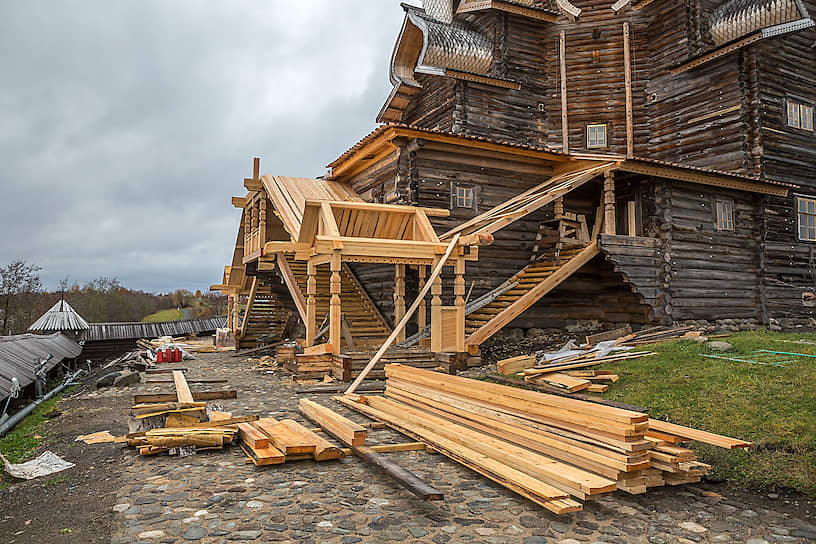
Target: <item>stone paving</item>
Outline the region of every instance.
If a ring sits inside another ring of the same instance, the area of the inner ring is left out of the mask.
[[[131,448],[124,453],[121,470],[123,485],[113,508],[116,513],[112,544],[200,543],[227,544],[233,542],[330,543],[345,544],[390,542],[568,544],[601,542],[614,543],[651,543],[744,542],[748,544],[816,541],[816,521],[806,507],[778,497],[730,492],[728,488],[716,488],[724,497],[703,497],[698,488],[661,488],[637,497],[621,493],[586,503],[583,512],[558,517],[442,456],[419,451],[386,454],[445,493],[445,501],[430,503],[419,501],[382,474],[354,458],[318,463],[307,461],[269,467],[249,465],[239,447],[180,459],[166,456],[140,458]],[[298,396],[290,376],[280,370],[273,374],[252,370],[252,365],[222,354],[203,354],[198,361],[185,362],[190,377],[226,378],[239,393],[237,400],[215,401],[237,415],[257,414],[306,422],[296,411]],[[389,430],[370,431],[369,443],[397,443],[411,440]],[[105,391],[104,395],[168,390],[170,386],[141,386]],[[335,404],[325,395],[314,398],[363,423],[366,419]]]

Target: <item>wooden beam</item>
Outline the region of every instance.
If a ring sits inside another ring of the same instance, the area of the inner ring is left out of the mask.
[[[559,44],[560,58],[561,99],[561,113],[562,135],[562,150],[565,154],[569,152],[569,137],[568,114],[567,91],[566,66],[566,41],[565,32],[562,28],[560,32]]]
[[[599,253],[597,242],[593,242],[564,265],[513,303],[471,335],[465,342],[469,345],[480,345],[512,321],[541,298],[556,287]]]
[[[295,277],[284,254],[280,253],[277,256],[277,265],[281,275],[292,297],[298,312],[305,325],[307,321],[307,313],[306,302]]]
[[[177,393],[152,393],[148,394],[140,394],[134,395],[134,404],[173,402],[177,401],[178,397]],[[226,390],[224,391],[199,391],[193,393],[194,402],[224,399],[237,399],[237,390]]]
[[[252,282],[242,323],[237,335],[237,339],[242,339],[245,334],[250,318],[253,306],[254,306],[254,300],[257,292],[259,281],[257,276],[253,276]]]
[[[352,394],[369,373],[376,365],[397,337],[398,331],[404,328],[420,304],[421,300],[426,296],[430,287],[440,275],[444,266],[457,244],[460,236],[457,233],[451,241],[447,248],[443,257],[441,258],[432,272],[426,284],[421,290],[416,299],[401,320],[395,327],[391,334],[372,359],[346,391],[345,394]]]
[[[259,192],[262,188],[262,183],[260,180],[248,178],[244,178],[244,186],[248,191],[253,192]]]
[[[306,347],[314,345],[316,334],[316,296],[317,292],[316,271],[316,265],[310,260],[307,264],[307,285],[306,316],[305,324],[306,332]]]
[[[443,500],[444,496],[442,492],[431,486],[426,482],[420,479],[414,474],[401,467],[394,463],[372,448],[367,446],[357,446],[351,448],[354,454],[365,462],[378,468],[393,478],[405,488],[424,501],[434,501]]]
[[[702,171],[675,165],[667,165],[649,164],[634,159],[623,162],[615,168],[616,170],[682,181],[686,181],[699,184],[770,195],[779,196],[787,196],[790,188],[786,186],[766,183],[759,180],[755,181],[744,180],[734,176],[730,176],[724,173]]]
[[[177,396],[178,403],[191,403],[195,402],[194,398],[190,390],[183,372],[179,371],[173,371],[172,374]]]
[[[361,426],[328,408],[307,399],[300,399],[298,407],[300,412],[327,432],[348,446],[360,446],[365,445],[367,435],[367,431]]]
[[[248,197],[232,197],[232,205],[236,208],[245,208],[247,204],[248,200]]]
[[[394,318],[395,322],[401,321],[406,312],[405,297],[405,265],[399,264],[395,265],[394,290],[393,294],[394,304]],[[396,340],[397,342],[401,342],[405,340],[405,332],[403,328],[397,335]]]
[[[340,252],[334,252],[331,257],[330,266],[330,283],[329,287],[330,291],[329,328],[329,343],[332,345],[333,353],[339,355],[341,351],[341,327],[342,305],[341,292],[342,294],[341,257]]]
[[[624,70],[625,95],[626,103],[626,124],[627,146],[627,156],[634,156],[633,110],[632,87],[631,45],[630,34],[630,26],[629,22],[623,22],[623,29]]]

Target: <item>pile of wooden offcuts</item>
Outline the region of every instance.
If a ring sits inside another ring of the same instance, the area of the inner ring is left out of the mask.
[[[388,365],[385,397],[348,395],[334,398],[345,405],[390,426],[558,514],[582,510],[582,504],[575,499],[590,499],[619,489],[634,494],[644,493],[650,487],[698,482],[710,467],[697,461],[694,452],[681,444],[695,440],[730,449],[750,447],[750,443],[651,419],[646,414],[578,400],[397,365]]]
[[[612,363],[654,355],[654,352],[617,350],[604,354],[598,352],[598,343],[614,341],[614,347],[628,347],[659,343],[684,338],[694,338],[701,335],[690,327],[673,328],[657,327],[638,332],[633,334],[631,326],[586,337],[586,344],[572,350],[560,358],[558,353],[549,354],[546,364],[537,364],[539,359],[538,355],[525,355],[502,360],[497,363],[498,374],[507,375],[522,373],[525,381],[556,388],[570,393],[585,392],[605,393],[610,384],[616,382],[619,377],[615,372],[607,370],[591,370],[587,368],[607,363]],[[582,353],[575,354],[576,349]]]

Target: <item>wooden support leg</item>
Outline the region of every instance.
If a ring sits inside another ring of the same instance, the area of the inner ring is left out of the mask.
[[[341,316],[342,312],[341,303],[342,282],[341,277],[341,257],[340,253],[335,253],[331,255],[330,268],[331,272],[330,283],[330,292],[331,296],[330,301],[329,326],[329,340],[334,354],[340,354],[341,334]]]
[[[616,235],[615,202],[615,184],[614,173],[610,171],[604,172],[604,193],[603,197],[604,203],[604,234],[612,235]]]
[[[307,265],[307,314],[305,326],[306,326],[306,344],[308,348],[314,345],[316,333],[316,292],[317,288],[316,277],[316,267],[310,260]]]
[[[456,344],[458,353],[465,353],[465,298],[464,298],[466,286],[464,275],[465,273],[465,259],[458,259],[455,265],[455,273],[454,290],[455,300],[454,304],[456,308]]]
[[[405,302],[405,265],[399,264],[395,266],[395,273],[394,302],[395,307],[394,312],[394,320],[395,324],[400,322],[405,314],[406,307]],[[405,340],[405,329],[403,328],[398,334],[396,338],[397,343]]]
[[[441,274],[434,279],[431,288],[432,297],[431,302],[431,352],[442,352],[442,302],[441,298],[442,290],[442,283]],[[439,257],[434,258],[434,267],[437,266]]]
[[[233,295],[229,295],[228,300],[228,307],[227,311],[228,321],[227,326],[234,334],[233,319],[233,308],[234,304],[233,299]]]
[[[427,325],[427,308],[426,301],[423,297],[419,304],[417,316],[417,324],[419,330],[423,330]],[[424,286],[425,286],[427,274],[427,268],[423,265],[418,266],[419,290],[421,291]]]

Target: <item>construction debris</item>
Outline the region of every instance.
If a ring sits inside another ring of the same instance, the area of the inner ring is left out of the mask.
[[[550,395],[397,365],[390,365],[385,368],[388,377],[385,397],[348,395],[334,398],[350,408],[383,422],[558,514],[582,510],[582,504],[575,499],[585,500],[618,490],[640,495],[650,487],[698,482],[710,467],[697,461],[695,453],[681,444],[694,440],[730,449],[750,447],[750,443],[651,419],[646,414],[554,395]]]
[[[0,453],[0,458],[3,462],[6,473],[16,478],[21,479],[30,480],[50,475],[74,467],[75,465],[61,458],[57,455],[50,451],[46,451],[35,459],[24,463],[16,464],[11,463]]]

